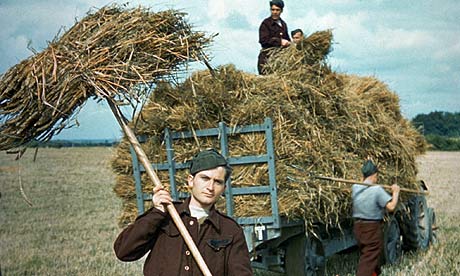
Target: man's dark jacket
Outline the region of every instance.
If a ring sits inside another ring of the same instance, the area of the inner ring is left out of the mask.
[[[264,19],[259,28],[259,43],[261,44],[262,48],[259,55],[258,60],[258,69],[260,74],[264,73],[263,72],[263,67],[266,63],[268,58],[268,52],[270,48],[277,47],[281,47],[281,40],[285,39],[290,41],[290,37],[289,37],[287,24],[280,18],[281,26],[274,20],[270,16],[269,18]]]
[[[138,260],[150,251],[144,265],[144,275],[203,275],[178,230],[169,215],[155,208],[151,208],[142,215],[137,218],[135,222],[122,231],[115,241],[114,248],[117,257],[123,261],[131,261]],[[184,203],[174,204],[177,210],[206,263],[212,275],[231,275],[238,276],[253,275],[250,263],[249,254],[242,229],[233,219],[222,214],[212,207],[209,213],[209,217],[199,226],[196,218],[190,216],[189,204],[190,197]]]

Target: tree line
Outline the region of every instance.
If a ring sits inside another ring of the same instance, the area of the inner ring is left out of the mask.
[[[435,111],[428,114],[418,114],[411,121],[414,126],[425,138],[430,145],[432,149],[437,150],[460,151],[460,112],[450,113],[452,112]],[[33,141],[28,144],[29,147],[54,147],[58,148],[63,147],[94,147],[107,146],[112,147],[117,145],[120,141],[112,140],[52,140],[44,142]]]
[[[435,111],[428,114],[419,114],[412,119],[412,123],[425,137],[432,149],[439,150],[444,150],[455,151],[460,150],[460,112],[451,113],[450,112]]]
[[[61,140],[39,141],[34,141],[36,140],[29,142],[27,146],[32,148],[39,147],[49,147],[53,148],[72,147],[113,147],[117,145],[118,145],[119,141],[113,140]]]

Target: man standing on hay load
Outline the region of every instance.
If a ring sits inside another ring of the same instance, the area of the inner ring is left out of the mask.
[[[232,170],[225,158],[214,149],[199,152],[192,160],[189,168],[188,185],[191,190],[191,196],[182,203],[173,203],[169,192],[160,186],[154,187],[153,202],[153,207],[137,218],[135,222],[122,231],[115,241],[114,248],[117,257],[123,261],[136,261],[150,251],[144,265],[144,275],[202,275],[200,270],[186,244],[168,213],[165,210],[165,205],[174,204],[183,222],[193,239],[213,276],[232,275],[238,276],[253,275],[248,250],[242,228],[232,219],[216,210],[214,204],[224,191]]]
[[[268,58],[271,50],[276,47],[285,47],[290,45],[290,41],[287,24],[280,17],[284,7],[284,2],[281,0],[273,0],[269,2],[271,11],[271,16],[263,20],[259,28],[259,42],[262,47],[258,57],[258,71],[260,75],[266,74],[266,70],[264,68]]]
[[[397,206],[400,188],[397,184],[391,185],[392,193],[391,197],[380,185],[370,186],[355,184],[352,187],[354,230],[354,234],[360,250],[360,257],[357,272],[357,276],[372,276],[380,274],[381,254],[383,247],[383,239],[382,222],[385,209],[390,212],[394,211]],[[378,175],[378,168],[369,158],[362,167],[363,183],[373,184],[377,183]]]

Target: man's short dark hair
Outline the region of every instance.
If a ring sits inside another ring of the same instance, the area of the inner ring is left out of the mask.
[[[291,37],[293,37],[296,33],[300,33],[299,32],[303,35],[303,31],[300,29],[296,29],[292,31],[291,32]]]
[[[270,7],[274,5],[282,9],[284,8],[284,2],[281,0],[273,0],[269,2],[270,6]]]

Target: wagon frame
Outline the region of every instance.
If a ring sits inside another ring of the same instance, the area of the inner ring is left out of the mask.
[[[233,187],[230,179],[226,182],[225,198],[226,214],[234,219],[242,226],[247,244],[251,257],[251,263],[254,268],[284,273],[288,275],[324,275],[327,258],[337,253],[356,246],[352,228],[353,222],[351,217],[344,219],[338,228],[326,227],[322,224],[315,224],[315,231],[306,231],[304,220],[290,219],[280,216],[278,206],[278,194],[275,171],[275,155],[273,139],[273,124],[271,118],[265,118],[264,123],[233,127],[226,126],[224,122],[219,122],[218,127],[191,131],[171,131],[166,127],[163,138],[166,149],[167,161],[163,163],[152,163],[152,168],[159,171],[168,171],[171,196],[175,200],[181,200],[189,195],[178,190],[175,176],[177,171],[189,168],[187,162],[176,162],[174,154],[174,140],[202,137],[216,137],[220,143],[220,152],[228,161],[230,165],[245,165],[266,163],[268,167],[268,185],[256,185],[249,187]],[[434,210],[426,207],[426,201],[423,196],[418,196],[416,207],[418,211],[413,212],[417,218],[411,218],[410,211],[411,206],[402,203],[394,215],[388,216],[384,228],[384,252],[385,260],[389,263],[397,263],[402,255],[403,243],[407,238],[408,233],[412,233],[411,244],[408,249],[426,249],[433,236],[431,229],[434,218]],[[271,208],[271,215],[259,217],[235,217],[233,196],[261,194],[269,195]],[[246,133],[261,133],[265,135],[266,153],[259,155],[251,155],[234,157],[229,155],[228,142],[230,136],[243,134]],[[142,192],[141,174],[146,170],[139,162],[136,154],[131,146],[131,152],[138,213],[142,214],[145,210],[145,201],[150,201],[153,195]],[[147,141],[148,137],[143,136],[138,138],[141,143]],[[407,220],[413,223],[406,224]],[[422,231],[428,229],[427,233]]]

